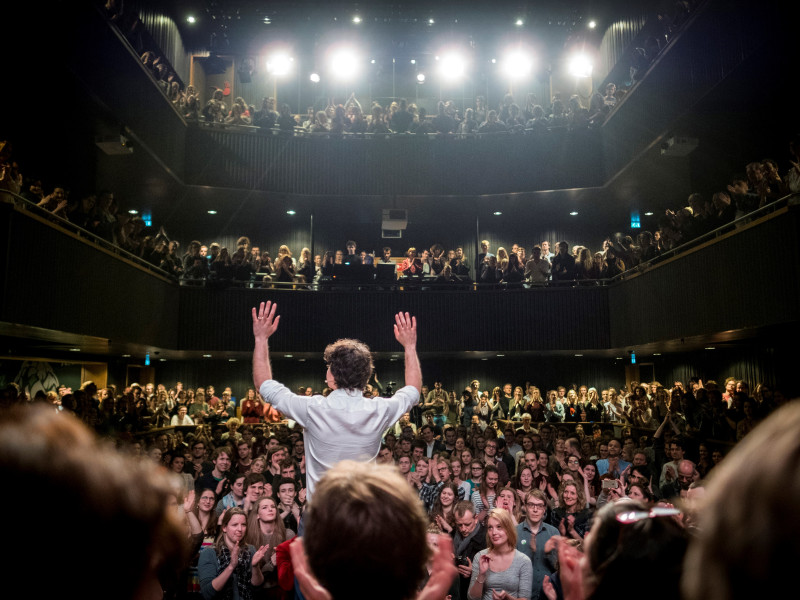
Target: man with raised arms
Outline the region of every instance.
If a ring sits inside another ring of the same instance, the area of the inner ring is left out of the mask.
[[[334,391],[326,397],[319,395],[309,397],[297,395],[273,379],[269,356],[268,338],[278,329],[280,317],[276,315],[277,306],[269,301],[252,310],[253,332],[255,340],[253,360],[253,380],[264,400],[303,427],[306,453],[307,499],[311,499],[316,485],[326,471],[342,460],[373,461],[379,452],[383,432],[419,401],[422,384],[421,368],[416,351],[417,334],[415,318],[402,311],[395,316],[394,335],[405,351],[405,386],[397,391],[392,398],[365,398],[363,393],[373,369],[371,353],[367,345],[355,339],[341,339],[325,348],[324,358],[327,365],[326,384]]]

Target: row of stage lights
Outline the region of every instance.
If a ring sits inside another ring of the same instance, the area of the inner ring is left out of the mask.
[[[332,78],[341,81],[351,81],[358,75],[365,63],[353,48],[337,48],[331,51],[327,62],[328,72]],[[504,75],[510,79],[524,79],[530,75],[534,67],[534,60],[531,54],[520,51],[511,51],[499,61],[493,58],[490,63],[498,64]],[[437,74],[444,80],[454,82],[464,77],[467,71],[468,61],[464,56],[455,52],[449,52],[435,57]],[[284,52],[277,52],[266,59],[267,72],[278,78],[288,76],[294,69],[294,58]],[[581,78],[591,77],[593,66],[587,54],[576,53],[567,63],[568,74]],[[415,77],[420,85],[426,81],[426,74],[420,70]],[[321,81],[319,72],[312,72],[309,77],[312,82],[317,83]],[[418,61],[411,59],[409,64],[416,65]],[[377,61],[373,59],[369,62],[374,65]]]

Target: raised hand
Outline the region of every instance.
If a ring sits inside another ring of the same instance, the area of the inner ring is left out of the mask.
[[[415,348],[417,340],[416,318],[411,316],[408,312],[398,312],[395,316],[394,334],[398,342],[405,348],[410,346]]]
[[[453,551],[452,540],[448,535],[439,535],[439,542],[434,554],[430,578],[424,587],[417,596],[415,600],[438,600],[444,597],[449,589],[456,574],[456,568],[452,560]]]
[[[277,330],[281,316],[276,316],[277,304],[273,304],[270,300],[265,303],[263,301],[257,310],[254,306],[252,310],[253,330],[254,337],[267,339]]]
[[[262,561],[269,549],[269,544],[264,545],[257,549],[252,558],[252,565],[255,567]]]
[[[195,497],[195,490],[190,490],[187,494],[184,500],[183,507],[184,512],[187,513],[191,511],[194,505]]]

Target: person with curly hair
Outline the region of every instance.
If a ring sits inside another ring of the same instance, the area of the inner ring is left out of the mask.
[[[372,355],[367,345],[355,339],[341,339],[325,348],[324,359],[327,365],[326,384],[333,391],[327,396],[299,396],[274,379],[270,362],[268,340],[278,329],[280,318],[276,313],[277,305],[269,301],[252,310],[252,321],[255,344],[253,359],[253,380],[265,401],[304,428],[307,486],[307,501],[311,500],[317,483],[325,472],[342,460],[373,460],[379,452],[383,433],[403,415],[419,402],[422,385],[421,367],[416,350],[417,334],[416,319],[408,313],[399,312],[395,317],[394,334],[396,339],[403,346],[405,354],[405,387],[399,389],[392,398],[364,398],[364,390],[373,371]],[[346,439],[346,443],[338,444],[330,442],[337,439]]]

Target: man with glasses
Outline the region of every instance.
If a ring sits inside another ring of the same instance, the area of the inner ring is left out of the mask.
[[[544,549],[546,543],[551,537],[559,535],[558,529],[544,522],[547,510],[546,496],[541,490],[535,489],[526,495],[523,510],[526,517],[524,521],[517,526],[517,550],[528,556],[531,560],[533,571],[533,583],[531,600],[537,600],[545,597],[542,588],[542,583],[545,576],[552,576],[556,569],[557,558],[555,549],[547,554]]]
[[[696,466],[691,460],[681,460],[678,465],[677,472],[677,480],[660,487],[661,498],[670,501],[676,498],[685,498],[687,492],[694,481],[699,478]]]

